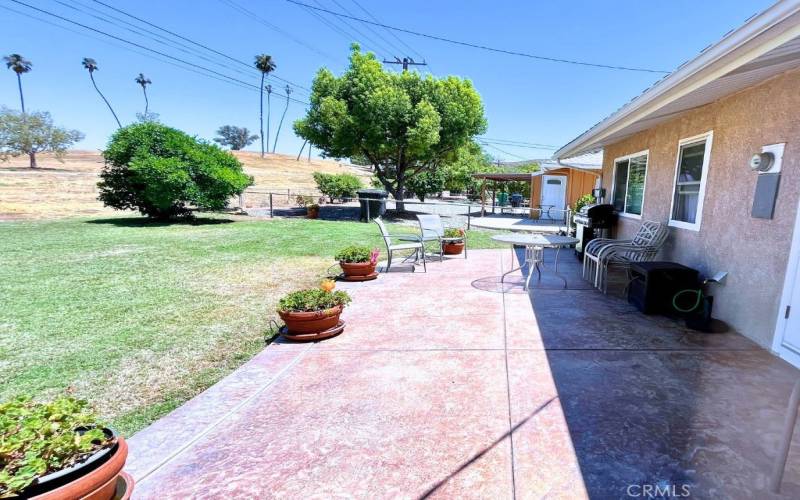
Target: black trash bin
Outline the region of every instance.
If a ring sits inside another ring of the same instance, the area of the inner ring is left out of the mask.
[[[523,199],[523,195],[518,193],[515,193],[510,196],[510,202],[512,207],[516,208],[521,207]]]
[[[386,191],[378,189],[365,189],[357,191],[360,203],[360,220],[368,222],[370,220],[383,215],[386,210],[386,199],[388,198],[388,194]]]

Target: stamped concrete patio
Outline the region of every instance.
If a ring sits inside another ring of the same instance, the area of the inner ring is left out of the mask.
[[[273,344],[226,379],[131,438],[128,470],[137,479],[136,498],[582,498],[642,497],[646,487],[669,487],[677,496],[688,491],[692,498],[767,498],[766,479],[777,447],[787,397],[799,372],[737,334],[694,334],[669,319],[643,316],[621,299],[597,293],[580,280],[577,262],[565,251],[561,268],[571,288],[563,291],[561,281],[547,273],[530,294],[522,292],[518,272],[505,287],[498,283],[501,272],[511,267],[511,251],[471,251],[469,258],[429,263],[427,273],[389,273],[370,283],[342,284],[355,299],[344,315],[348,325],[343,335],[315,344]],[[792,448],[781,498],[800,498],[800,446]]]

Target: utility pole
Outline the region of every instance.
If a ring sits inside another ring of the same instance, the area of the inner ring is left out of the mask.
[[[383,61],[384,64],[398,64],[402,65],[403,71],[407,71],[409,66],[427,66],[427,63],[424,61],[420,63],[414,61],[413,58],[405,57],[402,60],[396,56],[394,61],[390,61],[385,59]]]

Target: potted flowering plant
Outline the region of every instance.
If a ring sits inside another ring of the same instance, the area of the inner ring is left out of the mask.
[[[345,281],[362,281],[374,279],[379,275],[375,270],[380,250],[361,245],[350,245],[338,251],[335,257],[343,271]]]
[[[62,397],[50,402],[36,402],[25,395],[0,404],[0,498],[33,498],[43,500],[77,499],[110,500],[114,498],[129,498],[133,489],[133,479],[122,471],[127,457],[128,449],[124,439],[102,424],[86,402],[69,397]]]
[[[464,250],[465,244],[465,230],[458,228],[447,228],[445,230],[444,237],[449,239],[443,242],[443,253],[447,255],[458,255]]]
[[[283,335],[291,340],[318,340],[336,335],[342,331],[344,324],[340,319],[343,308],[352,300],[345,291],[334,291],[335,283],[331,280],[324,280],[319,288],[301,290],[290,293],[281,298],[278,304],[277,312],[286,325]]]

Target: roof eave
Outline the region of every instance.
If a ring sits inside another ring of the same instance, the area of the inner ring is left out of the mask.
[[[707,49],[694,59],[684,64],[617,111],[559,149],[553,154],[553,158],[559,159],[579,155],[602,146],[603,139],[642,119],[667,104],[693,91],[726,74],[740,66],[800,35],[800,23],[769,35],[767,31],[777,26],[788,18],[800,12],[800,0],[782,0],[752,19],[743,26],[729,34],[719,42]]]

